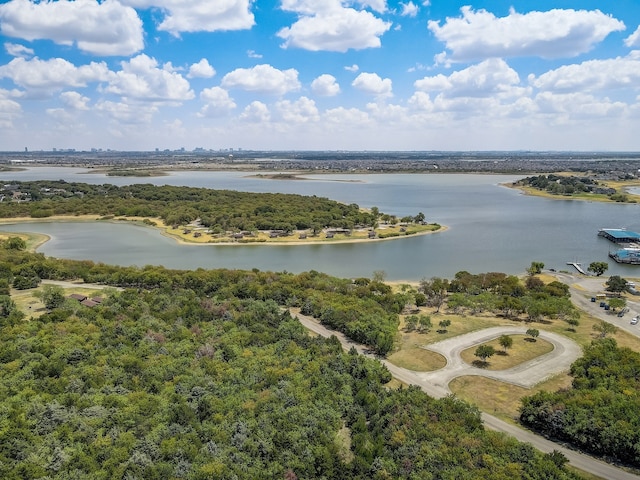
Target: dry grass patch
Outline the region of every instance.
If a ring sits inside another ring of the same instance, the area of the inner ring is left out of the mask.
[[[543,390],[554,391],[564,388],[568,388],[571,384],[571,377],[565,373],[553,377],[531,389],[527,389],[522,387],[479,376],[463,376],[455,379],[448,385],[452,392],[460,398],[475,405],[481,410],[508,421],[516,421],[519,415],[520,401],[523,397],[528,396]]]
[[[11,290],[11,296],[19,310],[23,312],[27,318],[32,317],[36,318],[47,312],[47,311],[44,305],[35,295],[41,288],[22,290]],[[64,294],[67,298],[71,294],[75,293],[84,295],[90,298],[93,297],[103,296],[102,294],[103,290],[100,290],[78,287],[72,288],[63,288]]]
[[[22,233],[4,232],[0,232],[0,241],[5,241],[12,237],[18,237],[25,241],[27,250],[33,251],[39,246],[49,240],[49,236],[44,234],[32,233]]]
[[[406,348],[396,352],[386,358],[395,365],[400,367],[415,371],[433,371],[442,368],[446,365],[446,360],[442,355],[416,346],[413,348]]]
[[[347,426],[343,424],[342,428],[338,431],[335,438],[335,442],[337,449],[337,454],[344,463],[348,464],[352,462],[355,457],[351,449],[351,430]]]
[[[498,338],[485,343],[476,345],[461,352],[461,357],[466,363],[471,364],[480,359],[474,355],[475,349],[481,345],[487,345],[491,346],[496,350],[496,354],[489,358],[486,368],[488,370],[505,370],[526,362],[552,351],[554,347],[551,343],[539,338],[534,342],[524,335],[509,335],[513,340],[513,345],[505,353],[499,342]]]

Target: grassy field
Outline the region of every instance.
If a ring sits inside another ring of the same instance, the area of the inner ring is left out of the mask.
[[[331,238],[326,238],[324,232],[314,236],[307,232],[299,231],[286,236],[271,238],[269,232],[259,231],[254,236],[235,239],[228,236],[215,236],[208,233],[206,228],[194,228],[181,226],[177,228],[164,227],[160,221],[159,226],[166,235],[186,243],[199,243],[203,244],[220,243],[254,244],[310,244],[319,242],[324,243],[334,243],[358,241],[370,241],[368,229],[353,230],[349,235],[338,233]],[[379,237],[391,234],[390,238],[401,238],[417,234],[424,234],[445,229],[436,223],[426,225],[409,225],[405,227],[405,231],[401,232],[401,226],[385,225],[375,230]],[[305,238],[300,238],[301,234],[305,234]]]
[[[565,373],[553,377],[531,389],[527,389],[522,387],[479,376],[465,376],[454,379],[449,386],[456,396],[475,405],[481,410],[496,416],[506,421],[514,422],[519,417],[520,398],[530,395],[542,390],[551,391],[569,387],[571,383],[571,377]]]
[[[539,338],[534,341],[531,338],[524,335],[510,335],[513,341],[512,347],[505,351],[499,344],[499,339],[495,339],[491,341],[481,344],[491,346],[495,349],[496,354],[489,358],[483,367],[487,370],[491,370],[496,371],[509,369],[552,351],[554,346],[551,343]],[[461,358],[467,363],[471,365],[481,360],[474,355],[476,349],[479,345],[461,351]]]
[[[433,371],[444,366],[444,360],[440,355],[421,348],[426,345],[481,329],[503,325],[523,327],[549,331],[566,336],[582,346],[586,346],[599,337],[599,332],[594,331],[593,326],[601,321],[585,313],[581,314],[578,326],[572,326],[559,319],[548,321],[529,323],[523,321],[509,320],[491,315],[477,316],[452,315],[444,308],[437,314],[433,309],[422,307],[419,314],[430,315],[433,326],[428,333],[407,332],[403,316],[401,320],[395,352],[388,357],[389,361],[395,365],[417,371]],[[527,389],[479,376],[467,376],[454,379],[449,386],[454,394],[478,406],[481,410],[495,415],[507,421],[516,422],[521,398],[542,390],[553,391],[571,386],[571,378],[567,373],[553,377],[531,389]],[[526,342],[522,336],[514,336],[514,345],[505,356],[497,354],[490,358],[490,369],[501,369],[508,368],[550,351],[552,345],[538,338],[536,343]],[[618,345],[640,351],[640,338],[621,330],[610,336],[615,339]],[[446,332],[439,332],[438,322],[447,318],[451,323]],[[476,358],[473,354],[478,344],[465,352],[467,362],[471,364]],[[492,343],[498,352],[503,350],[496,341]],[[407,286],[399,283],[395,288],[407,290]],[[554,277],[542,278],[546,282],[553,281]]]
[[[27,318],[33,317],[36,318],[47,312],[43,303],[37,298],[36,293],[40,291],[43,287],[37,287],[39,288],[24,290],[11,290],[11,297],[14,301],[19,309],[25,314]],[[79,287],[67,288],[62,288],[66,297],[72,294],[81,294],[89,297],[104,296],[104,290],[100,290]],[[70,302],[78,302],[74,300],[66,300]]]
[[[18,233],[0,232],[0,242],[8,239],[11,237],[18,237],[22,239],[26,242],[27,249],[32,251],[45,242],[50,238],[46,235],[42,234],[30,233]]]

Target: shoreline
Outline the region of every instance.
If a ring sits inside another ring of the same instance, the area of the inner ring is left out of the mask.
[[[186,240],[182,237],[169,233],[166,227],[158,225],[148,225],[140,218],[131,218],[121,217],[105,219],[97,215],[67,216],[63,215],[40,218],[25,217],[7,218],[0,218],[0,232],[2,232],[2,225],[11,225],[35,223],[92,222],[106,222],[118,224],[126,223],[158,230],[162,236],[171,239],[180,245],[191,246],[294,246],[317,245],[328,245],[366,243],[404,239],[443,232],[447,231],[450,227],[441,224],[439,229],[420,232],[414,234],[380,238],[328,239],[283,241],[247,242],[228,241],[214,242],[194,242]],[[34,251],[52,238],[48,235],[39,233],[34,234],[42,236],[32,247]],[[33,234],[33,232],[10,232],[16,234],[20,233]],[[157,222],[157,219],[150,219]]]
[[[498,184],[504,187],[519,191],[524,195],[532,196],[554,200],[558,200],[569,201],[567,200],[590,202],[629,204],[636,204],[640,202],[640,195],[631,193],[626,189],[636,187],[640,187],[640,183],[635,183],[623,184],[620,182],[611,182],[616,186],[612,188],[619,188],[623,190],[625,195],[629,196],[629,200],[622,202],[617,202],[611,199],[607,196],[603,194],[594,194],[590,197],[569,195],[555,195],[532,187],[517,185],[513,183],[506,182]]]

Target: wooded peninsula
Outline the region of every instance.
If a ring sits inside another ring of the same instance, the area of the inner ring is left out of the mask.
[[[187,187],[159,186],[140,184],[119,187],[107,184],[102,186],[62,181],[13,182],[0,187],[0,218],[20,218],[43,219],[67,216],[97,215],[100,219],[109,220],[116,217],[137,219],[150,226],[157,226],[160,221],[167,233],[182,240],[198,243],[258,243],[295,241],[299,242],[369,240],[404,237],[415,234],[432,232],[442,229],[438,223],[427,223],[423,212],[401,218],[380,212],[375,207],[366,212],[356,204],[345,204],[322,197],[274,193],[255,193]]]

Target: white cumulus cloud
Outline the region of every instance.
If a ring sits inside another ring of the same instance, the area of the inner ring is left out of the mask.
[[[638,26],[638,27],[630,36],[626,38],[624,42],[626,46],[632,48],[636,47],[640,47],[640,26]]]
[[[172,66],[168,63],[161,69],[156,60],[142,53],[129,61],[121,62],[122,70],[114,73],[106,91],[128,98],[161,102],[179,102],[191,99],[195,96],[188,81],[181,75],[173,70]]]
[[[63,104],[70,109],[75,110],[89,110],[88,104],[90,100],[88,97],[84,96],[77,92],[73,91],[68,91],[60,94],[60,98]]]
[[[11,92],[0,88],[0,128],[9,129],[13,127],[13,120],[22,113],[21,105],[12,98],[16,95]]]
[[[567,92],[578,91],[582,92],[593,91],[603,91],[622,88],[640,89],[640,54],[633,52],[628,56],[602,60],[590,60],[578,64],[566,65],[547,72],[538,77],[530,76],[529,80],[532,85],[541,90],[560,92]]]
[[[158,109],[156,105],[150,103],[136,104],[122,102],[102,101],[96,104],[97,111],[106,115],[119,124],[121,123],[133,125],[147,124],[151,122]]]
[[[211,87],[203,90],[200,95],[200,99],[205,103],[198,116],[211,117],[217,117],[226,115],[231,111],[236,108],[236,104],[229,94],[228,91],[220,87]]]
[[[294,69],[280,70],[268,64],[261,64],[248,69],[243,68],[239,68],[228,73],[224,76],[221,83],[224,88],[236,88],[255,92],[278,95],[282,95],[300,89],[300,83],[298,79],[298,71]]]
[[[627,109],[627,105],[621,102],[615,102],[608,99],[599,99],[591,95],[580,92],[558,94],[549,92],[542,92],[536,96],[535,101],[540,112],[544,114],[554,114],[559,121],[563,119],[562,115],[567,115],[566,119],[571,117],[583,119],[589,117],[595,118],[604,117],[612,117],[622,115]]]
[[[450,76],[438,75],[424,78],[413,83],[416,89],[425,92],[445,92],[450,96],[480,97],[509,92],[520,84],[519,74],[502,59],[490,59],[464,69],[454,72]]]
[[[413,17],[417,16],[419,9],[417,5],[410,1],[411,2],[405,3],[400,2],[401,10],[400,15],[402,16],[406,16]]]
[[[246,106],[240,117],[241,120],[252,123],[264,123],[270,121],[270,113],[267,105],[259,101],[253,101],[252,103]]]
[[[326,0],[315,2],[311,2],[307,0],[286,0],[282,2],[282,10],[297,12],[301,16],[292,26],[281,29],[277,34],[280,38],[284,39],[283,48],[299,48],[311,51],[330,51],[345,52],[350,49],[358,50],[368,48],[376,48],[381,46],[380,37],[390,28],[391,23],[384,21],[368,11],[344,7],[338,0]],[[382,8],[382,1],[376,8]]]
[[[30,57],[34,55],[34,50],[25,46],[20,44],[16,44],[8,42],[4,44],[6,52],[10,55],[16,57],[24,57],[22,58]]]
[[[203,58],[197,63],[195,63],[190,66],[188,75],[186,75],[190,78],[197,78],[195,77],[204,78],[210,78],[215,76],[216,72],[214,68],[210,65],[207,59]]]
[[[369,73],[363,72],[357,76],[355,80],[352,82],[352,86],[366,93],[374,95],[381,98],[392,96],[392,81],[388,78],[383,79],[375,73]]]
[[[256,23],[251,8],[254,0],[191,0],[187,1],[181,0],[121,0],[124,4],[139,8],[159,8],[164,13],[164,17],[158,27],[159,30],[167,31],[176,36],[181,32],[194,32],[203,31],[207,32],[241,30],[249,29]]]
[[[493,57],[535,56],[543,58],[553,58],[572,57],[586,52],[612,32],[620,31],[626,29],[624,23],[597,10],[592,11],[565,9],[555,9],[543,12],[533,11],[522,15],[512,10],[508,16],[500,18],[485,10],[474,11],[470,6],[461,8],[461,17],[447,18],[443,25],[436,21],[428,21],[428,27],[437,39],[445,43],[446,48],[450,53],[445,56],[451,61],[470,61]]]
[[[80,50],[96,55],[130,55],[144,49],[143,30],[142,22],[134,9],[123,5],[115,0],[106,0],[100,3],[94,0],[65,0],[38,2],[29,0],[11,0],[0,6],[0,31],[7,36],[31,41],[41,39],[48,39],[63,45],[76,45]]]
[[[15,58],[7,64],[0,66],[0,78],[9,78],[17,85],[23,88],[49,92],[68,87],[85,87],[89,83],[107,81],[110,77],[110,73],[105,63],[90,62],[90,64],[77,67],[67,60],[60,58],[55,58],[47,60],[41,60],[37,57],[29,60],[22,58]]]
[[[319,118],[319,113],[314,101],[304,96],[294,102],[287,100],[277,102],[276,107],[283,120],[286,122],[298,124],[313,121],[317,121]]]
[[[369,8],[379,13],[383,13],[387,11],[386,0],[358,0],[355,2],[364,8]]]
[[[337,82],[335,77],[329,74],[322,74],[312,81],[311,86],[313,92],[318,95],[323,96],[334,96],[340,93],[340,87]]]

